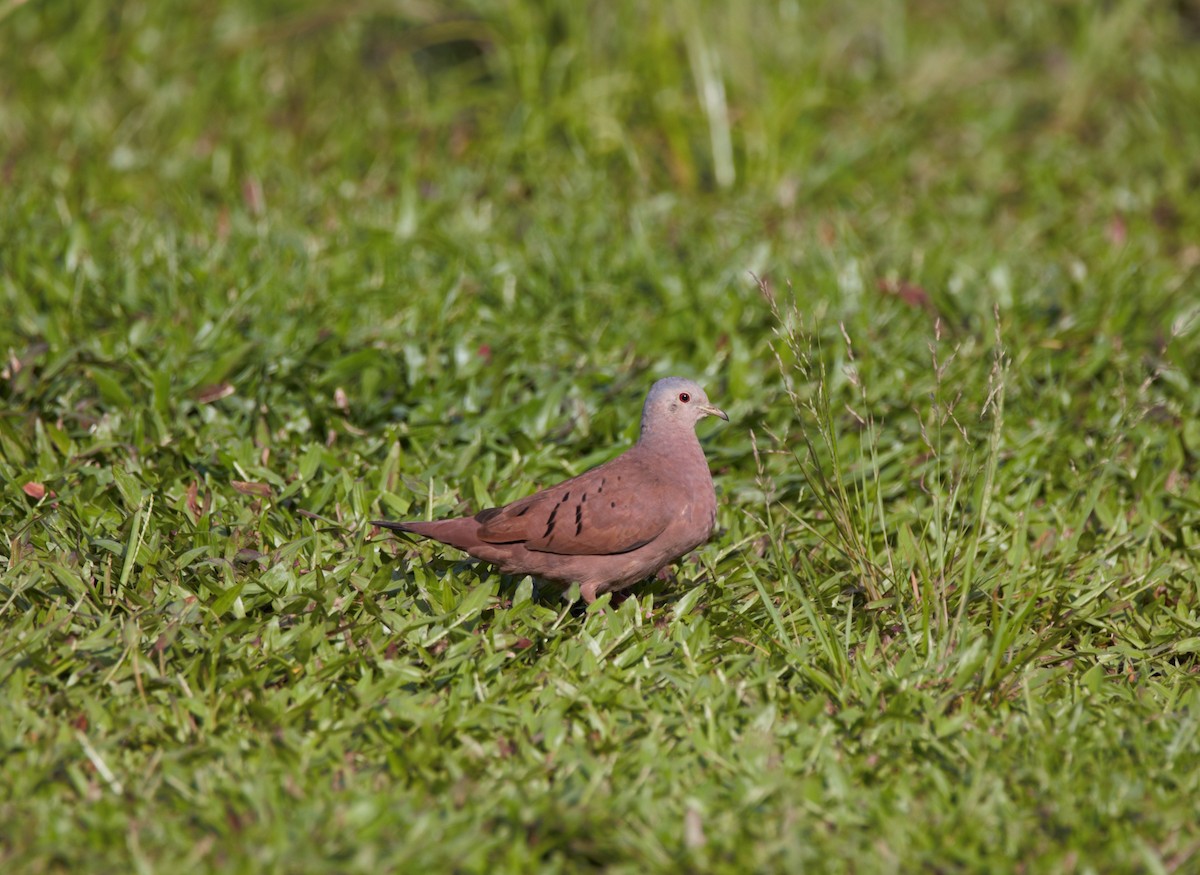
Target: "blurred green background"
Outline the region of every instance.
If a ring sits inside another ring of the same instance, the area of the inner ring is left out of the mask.
[[[9,871],[758,871],[1188,871],[1197,865],[1200,458],[1200,6],[1190,0],[815,2],[71,2],[0,0],[0,685],[0,863]],[[585,613],[436,547],[375,537],[367,519],[446,514],[510,500],[608,458],[632,441],[645,388],[668,373],[698,378],[734,422],[700,429],[721,494],[721,532],[676,578]]]

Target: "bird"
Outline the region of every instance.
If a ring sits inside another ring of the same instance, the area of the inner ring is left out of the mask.
[[[708,415],[728,421],[728,415],[710,402],[703,388],[692,380],[671,376],[654,382],[644,402],[638,441],[623,454],[584,473],[506,505],[484,509],[473,515],[432,521],[370,521],[374,526],[429,538],[461,550],[507,574],[528,575],[567,586],[578,582],[580,594],[588,605],[605,593],[619,591],[651,576],[707,541],[715,529],[717,505],[714,483],[694,427]]]

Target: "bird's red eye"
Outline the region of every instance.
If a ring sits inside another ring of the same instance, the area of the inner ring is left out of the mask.
[[[685,392],[684,393],[680,393],[679,398],[680,402],[687,404],[690,400],[690,395]]]

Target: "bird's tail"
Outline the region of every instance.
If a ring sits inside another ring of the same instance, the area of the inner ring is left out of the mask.
[[[402,532],[416,533],[414,529],[410,528],[411,524],[406,522],[402,522],[381,520],[374,520],[370,521],[371,525]]]
[[[469,552],[481,544],[477,534],[480,525],[473,517],[464,517],[443,520],[396,522],[378,520],[372,521],[372,525],[434,539]]]
[[[410,521],[402,522],[379,520],[370,521],[372,525],[396,531],[414,534],[424,537],[431,537],[442,541],[447,533],[457,532],[463,521],[459,519],[450,519],[448,520],[420,521]],[[451,540],[446,543],[453,543]]]

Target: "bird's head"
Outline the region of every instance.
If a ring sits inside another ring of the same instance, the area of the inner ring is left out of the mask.
[[[650,433],[674,432],[693,429],[697,422],[707,416],[716,416],[728,422],[728,415],[710,402],[704,389],[693,381],[678,377],[668,377],[655,382],[647,396],[643,410],[641,431],[643,437]]]

